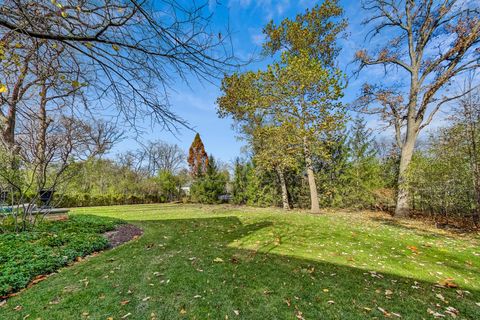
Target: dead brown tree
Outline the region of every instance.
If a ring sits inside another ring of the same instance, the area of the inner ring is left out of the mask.
[[[457,0],[417,0],[365,0],[362,5],[369,15],[364,23],[371,26],[370,35],[387,37],[388,41],[374,52],[364,49],[356,52],[356,60],[360,65],[359,71],[368,66],[379,65],[384,67],[386,73],[399,71],[406,81],[405,87],[397,84],[393,87],[367,84],[355,105],[362,111],[370,113],[380,114],[381,118],[395,129],[396,140],[401,152],[400,168],[398,178],[398,191],[395,215],[399,217],[409,215],[409,192],[406,183],[406,173],[411,161],[416,140],[421,130],[430,124],[441,107],[460,96],[448,95],[447,86],[467,72],[480,66],[480,6],[478,2]]]

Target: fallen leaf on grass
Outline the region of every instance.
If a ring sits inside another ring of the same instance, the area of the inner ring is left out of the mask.
[[[184,315],[185,314],[188,312],[183,308],[180,310],[180,314]]]
[[[459,311],[453,307],[450,306],[446,308],[445,313],[449,314],[451,317],[456,318],[459,313]]]
[[[443,302],[448,303],[448,300],[447,302],[442,294],[435,294],[437,295],[435,296]]]
[[[434,311],[429,308],[428,307],[427,311],[429,314],[436,318],[444,318],[445,316],[445,315],[438,312]]]
[[[4,300],[0,301],[0,307],[6,306],[5,305],[7,302],[7,300]]]
[[[332,300],[327,301],[328,304],[332,304],[336,303]]]
[[[123,319],[124,319],[132,315],[130,314],[132,313],[129,313],[125,314],[125,315],[120,318]]]
[[[233,311],[236,316],[239,316],[240,312],[237,310],[235,310]]]
[[[301,311],[297,310],[296,314],[296,318],[300,320],[305,320],[304,316],[303,318],[303,313]]]
[[[221,258],[218,257],[213,260],[213,261],[218,263],[222,263],[225,261]]]
[[[30,286],[38,283],[46,279],[47,277],[44,275],[41,275],[37,276],[31,281]]]
[[[328,291],[329,293],[329,289],[323,289],[323,292],[327,293]]]
[[[480,302],[477,302],[476,305],[480,307]]]
[[[384,309],[380,307],[377,307],[377,309],[381,312],[382,312],[385,317],[390,317],[391,315],[389,312]]]
[[[14,309],[15,311],[19,311],[22,310],[23,307],[21,305],[17,305]]]
[[[375,278],[379,278],[379,279],[383,278],[383,275],[379,274],[375,271],[369,271],[369,272],[371,276],[371,277]]]
[[[131,301],[129,300],[125,300],[120,302],[121,305],[125,305],[129,303]]]
[[[439,281],[439,285],[444,286],[442,287],[454,288],[458,288],[458,286],[453,280],[455,279],[451,278],[446,278],[446,279]]]
[[[418,248],[415,246],[408,246],[406,247],[414,253],[418,253]]]
[[[150,300],[150,296],[146,297],[141,300],[144,302]]]

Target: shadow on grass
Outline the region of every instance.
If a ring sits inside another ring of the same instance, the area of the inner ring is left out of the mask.
[[[377,222],[383,225],[393,227],[404,230],[416,232],[429,237],[433,238],[441,236],[444,237],[448,237],[448,234],[445,234],[444,229],[442,232],[442,229],[434,230],[433,227],[429,228],[419,227],[404,223],[401,219],[397,219],[380,217],[370,217],[371,221]],[[415,220],[407,220],[411,222]]]
[[[273,222],[265,221],[245,225],[236,217],[170,220],[128,221],[142,226],[145,232],[141,238],[66,269],[13,298],[0,311],[0,319],[22,319],[27,316],[32,319],[121,319],[241,319],[361,319],[382,318],[386,315],[396,318],[391,312],[401,315],[405,319],[431,318],[428,309],[444,314],[448,306],[454,307],[463,319],[480,319],[480,308],[475,303],[480,301],[480,292],[438,288],[432,283],[380,272],[374,273],[348,266],[263,252],[262,245],[256,250],[234,248],[230,245],[248,236],[254,237],[257,231],[271,226]],[[438,294],[442,295],[444,301],[438,298]]]

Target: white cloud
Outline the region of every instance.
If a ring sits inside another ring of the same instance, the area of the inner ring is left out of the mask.
[[[264,16],[266,20],[270,20],[276,17],[280,17],[284,15],[291,5],[291,0],[259,0],[255,1],[251,0],[229,0],[228,6],[232,8],[236,7],[240,7],[244,9],[250,7],[259,8],[265,12]]]
[[[265,39],[265,35],[261,32],[256,32],[252,34],[251,35],[251,39],[252,43],[256,45],[257,46],[262,46],[263,43]]]

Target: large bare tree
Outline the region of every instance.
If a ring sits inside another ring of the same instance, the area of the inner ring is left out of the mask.
[[[78,65],[86,77],[81,84],[90,103],[105,108],[115,106],[129,123],[133,125],[147,117],[171,130],[186,123],[169,109],[168,88],[179,78],[186,80],[189,75],[208,80],[221,75],[235,64],[229,49],[228,35],[212,29],[210,22],[211,18],[207,1],[201,4],[170,0],[67,0],[63,1],[23,0],[0,0],[0,49],[5,46],[5,37],[18,37],[22,47],[14,47],[10,50],[21,50],[25,46],[31,47],[30,42],[41,42],[50,47],[60,46],[64,48],[62,58],[71,65]],[[24,60],[23,65],[28,65],[28,54],[24,54],[20,56]],[[16,88],[9,86],[7,91],[14,94]],[[17,101],[16,94],[10,100]]]
[[[150,176],[154,176],[163,170],[173,174],[177,172],[182,168],[186,166],[186,154],[177,144],[170,144],[160,140],[155,141],[150,141],[143,145],[141,149],[137,153],[137,159],[142,163],[145,170]]]
[[[391,85],[366,84],[357,105],[364,112],[380,114],[382,119],[394,127],[397,144],[401,151],[398,181],[398,191],[395,215],[401,217],[409,214],[409,193],[406,178],[417,138],[421,130],[430,124],[440,109],[459,96],[448,92],[448,86],[467,72],[480,66],[480,5],[477,1],[459,0],[365,0],[362,6],[370,16],[363,22],[371,27],[369,35],[382,38],[382,45],[376,50],[362,49],[355,54],[361,70],[368,66],[379,65],[385,68],[386,75],[391,75],[398,71],[403,80]]]

